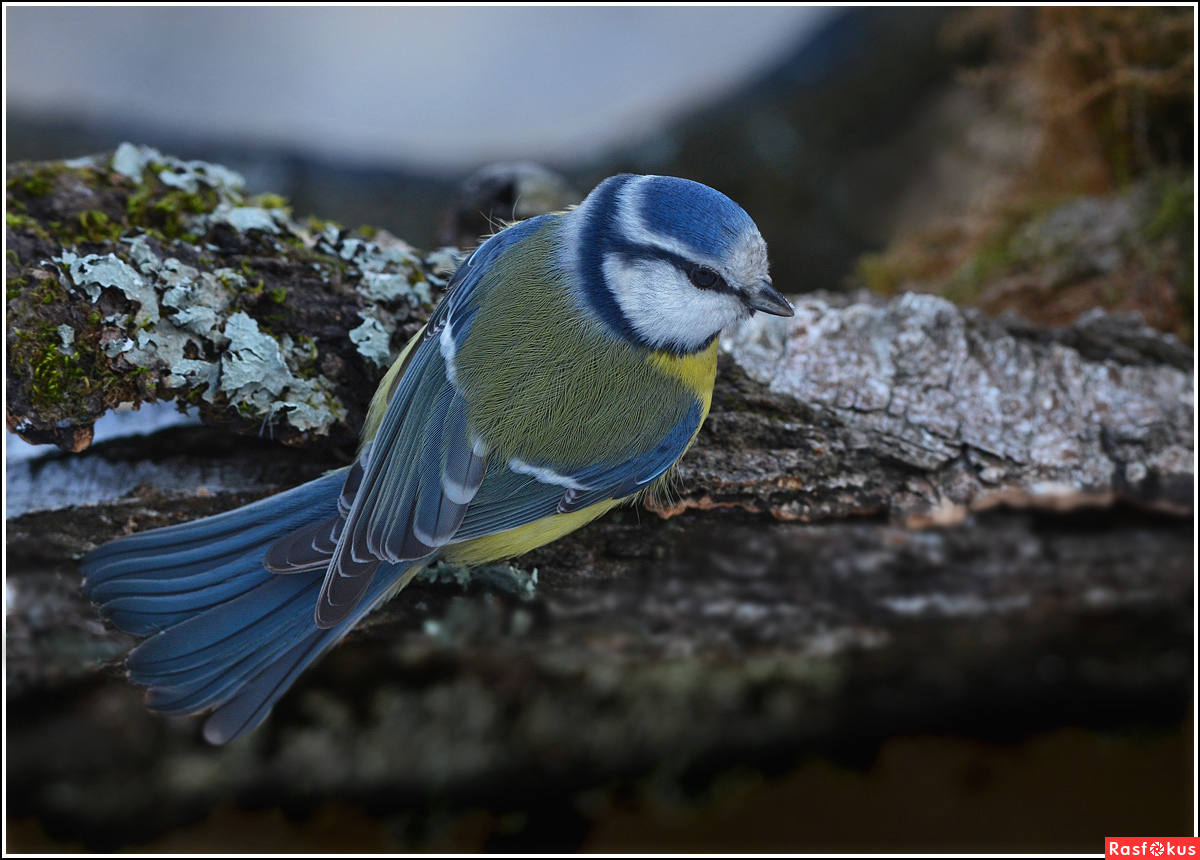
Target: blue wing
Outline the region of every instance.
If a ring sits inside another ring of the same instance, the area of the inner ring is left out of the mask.
[[[481,274],[489,269],[506,250],[544,227],[547,215],[516,224],[485,241],[454,273],[445,299],[430,318],[421,343],[416,345],[393,391],[378,431],[346,478],[336,515],[285,537],[270,549],[265,562],[270,570],[282,573],[327,568],[316,611],[317,626],[328,628],[343,620],[361,600],[380,564],[424,560],[452,538],[483,479],[486,448],[468,437],[464,404],[447,369],[457,346],[465,341],[478,303],[477,288]]]
[[[486,242],[456,272],[446,298],[431,317],[421,342],[415,346],[393,391],[379,429],[347,476],[335,515],[296,531],[274,545],[266,558],[267,569],[280,573],[326,567],[316,611],[317,626],[328,629],[344,620],[361,601],[381,564],[419,563],[432,557],[444,546],[515,528],[554,514],[582,509],[601,501],[629,497],[653,483],[683,454],[703,419],[700,404],[696,401],[654,448],[620,461],[599,463],[568,471],[551,462],[490,462],[487,440],[470,436],[466,404],[454,378],[454,355],[466,340],[480,300],[476,290],[482,276],[509,247],[544,227],[544,216],[512,226]]]
[[[534,464],[510,461],[501,468],[489,468],[487,476],[450,543],[458,543],[519,527],[549,516],[580,510],[606,500],[627,498],[647,488],[668,471],[685,452],[703,420],[700,404],[695,402],[684,417],[680,419],[654,448],[642,454],[623,461],[596,464],[583,469],[564,472],[554,468],[553,464]]]

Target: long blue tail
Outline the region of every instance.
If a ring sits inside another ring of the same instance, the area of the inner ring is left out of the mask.
[[[210,743],[225,743],[257,727],[306,666],[337,642],[353,625],[404,581],[408,565],[381,566],[357,611],[333,628],[319,630],[313,617],[325,570],[276,575],[263,567],[262,558],[273,543],[288,532],[337,515],[337,499],[347,474],[342,470],[239,509],[192,522],[136,534],[101,546],[83,559],[84,591],[120,629],[149,638],[130,653],[127,664],[131,680],[148,688],[147,706],[164,713],[193,713],[215,708],[203,731]]]

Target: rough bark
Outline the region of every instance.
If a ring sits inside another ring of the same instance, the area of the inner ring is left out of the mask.
[[[30,442],[49,442],[77,452],[91,443],[93,421],[114,407],[168,399],[197,408],[206,420],[297,445],[316,439],[352,445],[371,394],[388,361],[422,323],[456,261],[448,251],[424,256],[385,232],[352,232],[316,219],[295,220],[281,197],[246,197],[240,176],[218,165],[180,161],[148,148],[124,144],[113,154],[60,163],[11,165],[7,170],[7,344],[6,419],[8,427]]]
[[[625,509],[510,566],[435,571],[369,620],[302,680],[259,732],[222,750],[204,747],[195,721],[151,716],[119,671],[130,638],[109,629],[79,595],[74,557],[114,535],[226,509],[340,466],[364,403],[351,401],[381,370],[343,342],[367,303],[359,287],[370,281],[341,236],[342,280],[332,285],[313,272],[309,244],[277,241],[260,290],[313,291],[271,331],[291,379],[302,380],[290,351],[308,331],[326,387],[344,406],[344,417],[297,428],[286,385],[261,397],[248,393],[235,356],[217,335],[261,305],[234,296],[194,345],[217,370],[202,386],[169,362],[143,361],[141,398],[195,393],[211,426],[175,429],[138,442],[119,441],[9,470],[25,501],[8,523],[7,686],[9,814],[92,849],[143,845],[228,807],[276,808],[301,818],[338,801],[386,825],[393,850],[438,844],[436,820],[461,823],[474,808],[491,811],[471,847],[580,847],[635,795],[656,809],[712,805],[721,774],[785,774],[813,755],[867,768],[879,746],[898,736],[935,732],[1009,741],[1067,725],[1109,729],[1178,727],[1191,701],[1193,424],[1192,352],[1132,319],[1093,315],[1055,331],[963,311],[936,297],[803,297],[792,320],[753,320],[727,337],[711,417],[681,468],[674,495],[655,511]],[[56,274],[41,261],[62,252],[36,245],[16,277],[60,284],[62,301],[30,302],[27,283],[9,303],[11,317],[79,326],[74,343],[96,338],[89,360],[124,382],[120,358],[141,349],[135,330],[166,332],[189,321],[150,275],[158,319],[116,286],[92,296],[63,262]],[[72,420],[62,399],[38,398],[37,373],[9,365],[10,424],[73,449],[107,401],[103,392]],[[84,475],[109,489],[74,507],[38,488]],[[161,274],[168,249],[152,237],[153,261],[115,243],[85,249]],[[211,227],[204,238],[227,270],[240,267],[238,231]],[[416,326],[423,305],[402,300],[391,324]],[[287,447],[255,436],[270,415],[279,417]],[[782,831],[799,848],[816,812],[810,810]],[[1173,805],[1154,820],[1169,832],[1181,815]],[[135,343],[109,357],[100,341]],[[1058,847],[1095,850],[1065,837]],[[105,322],[87,329],[95,307]],[[168,250],[182,261],[187,241]]]
[[[919,525],[959,522],[967,513],[1001,505],[1062,510],[1123,500],[1183,515],[1192,512],[1194,388],[1191,351],[1130,317],[1117,319],[1097,312],[1060,331],[1034,328],[1014,320],[996,321],[930,296],[907,295],[889,302],[813,296],[799,301],[795,319],[752,319],[727,340],[732,367],[720,389],[707,440],[683,466],[689,487],[674,509],[734,505],[787,520],[881,513]]]

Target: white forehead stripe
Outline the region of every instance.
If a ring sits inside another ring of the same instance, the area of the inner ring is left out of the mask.
[[[670,236],[664,235],[652,229],[644,218],[643,196],[647,182],[658,177],[650,176],[639,176],[626,184],[616,196],[617,221],[625,238],[632,243],[657,248],[723,272],[732,283],[756,280],[752,274],[760,271],[765,274],[767,266],[766,245],[756,227],[751,224],[738,238],[731,251],[725,258],[699,253],[693,248]]]
[[[710,255],[701,255],[675,238],[656,232],[647,224],[643,215],[643,203],[644,185],[654,176],[639,176],[626,184],[616,195],[617,223],[621,229],[625,239],[634,244],[657,248],[686,259],[720,268],[720,260]]]

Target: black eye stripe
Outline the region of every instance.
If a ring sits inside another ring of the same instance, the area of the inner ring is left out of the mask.
[[[719,273],[709,267],[690,261],[683,257],[661,248],[650,246],[645,246],[618,240],[609,239],[607,253],[614,253],[631,262],[642,260],[668,261],[688,277],[689,281],[698,289],[736,294],[735,290],[729,285]]]

